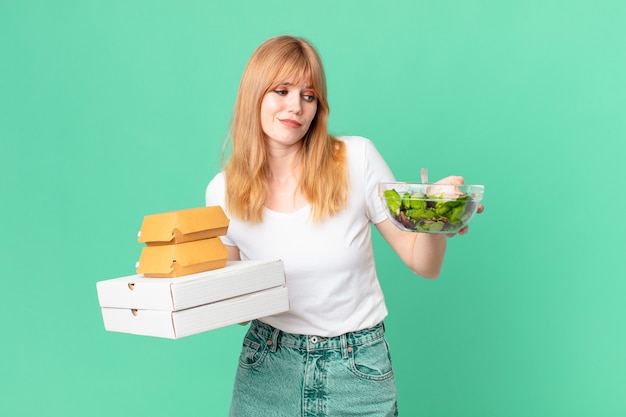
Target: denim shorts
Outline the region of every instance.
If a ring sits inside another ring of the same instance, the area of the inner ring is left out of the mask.
[[[397,394],[392,365],[382,323],[368,329],[328,338],[316,336],[286,333],[255,319],[251,324],[244,339],[235,381],[230,412],[231,417],[265,416],[280,417],[348,417],[353,416],[386,417],[397,416]]]

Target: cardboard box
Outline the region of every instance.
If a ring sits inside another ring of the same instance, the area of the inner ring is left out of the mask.
[[[144,217],[138,237],[138,241],[149,246],[176,244],[211,238],[226,235],[229,223],[229,220],[220,206],[209,206],[148,215]]]
[[[177,244],[152,246],[145,246],[142,250],[136,272],[151,278],[160,278],[179,277],[191,274],[222,268],[226,265],[228,254],[225,246],[219,237]]]
[[[165,278],[159,279],[147,278],[139,274],[96,282],[99,303],[100,307],[126,308],[160,310],[181,310],[275,287],[285,286],[284,263],[278,259],[270,261],[229,261],[224,268],[209,271],[177,278]]]
[[[288,292],[286,286],[283,261],[278,260],[273,261],[231,261],[223,268],[178,278],[167,278],[159,279],[147,278],[139,274],[97,282],[96,286],[104,323],[105,330],[174,339],[283,312],[289,309]]]
[[[103,319],[106,330],[148,336],[176,339],[219,328],[282,312],[289,309],[288,293],[286,287],[278,287],[271,289],[265,290],[221,301],[179,311],[127,309],[117,308],[102,308]]]

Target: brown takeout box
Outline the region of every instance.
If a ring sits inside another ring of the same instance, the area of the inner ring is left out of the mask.
[[[229,223],[229,220],[220,206],[211,206],[207,207],[194,208],[149,215],[145,216],[139,233],[138,240],[140,243],[144,243],[148,246],[167,245],[177,244],[222,236],[226,235]]]
[[[146,246],[142,249],[136,272],[150,278],[166,278],[177,277],[222,268],[226,265],[228,254],[225,246],[219,237],[188,242],[168,245]]]

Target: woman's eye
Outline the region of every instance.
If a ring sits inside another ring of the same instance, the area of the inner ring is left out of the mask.
[[[313,102],[316,100],[316,96],[312,94],[302,94],[301,97],[307,102]],[[289,94],[289,90],[285,89],[277,88],[272,91],[280,96],[286,96]]]

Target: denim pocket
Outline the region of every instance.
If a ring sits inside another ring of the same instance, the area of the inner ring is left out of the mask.
[[[261,364],[267,355],[267,342],[255,333],[248,331],[244,339],[242,349],[240,354],[239,363],[242,368],[249,369],[254,369],[261,365]]]
[[[358,377],[363,379],[380,381],[388,379],[393,376],[392,364],[387,343],[383,337],[370,344],[362,345],[353,345],[351,348],[349,363],[350,370]]]

